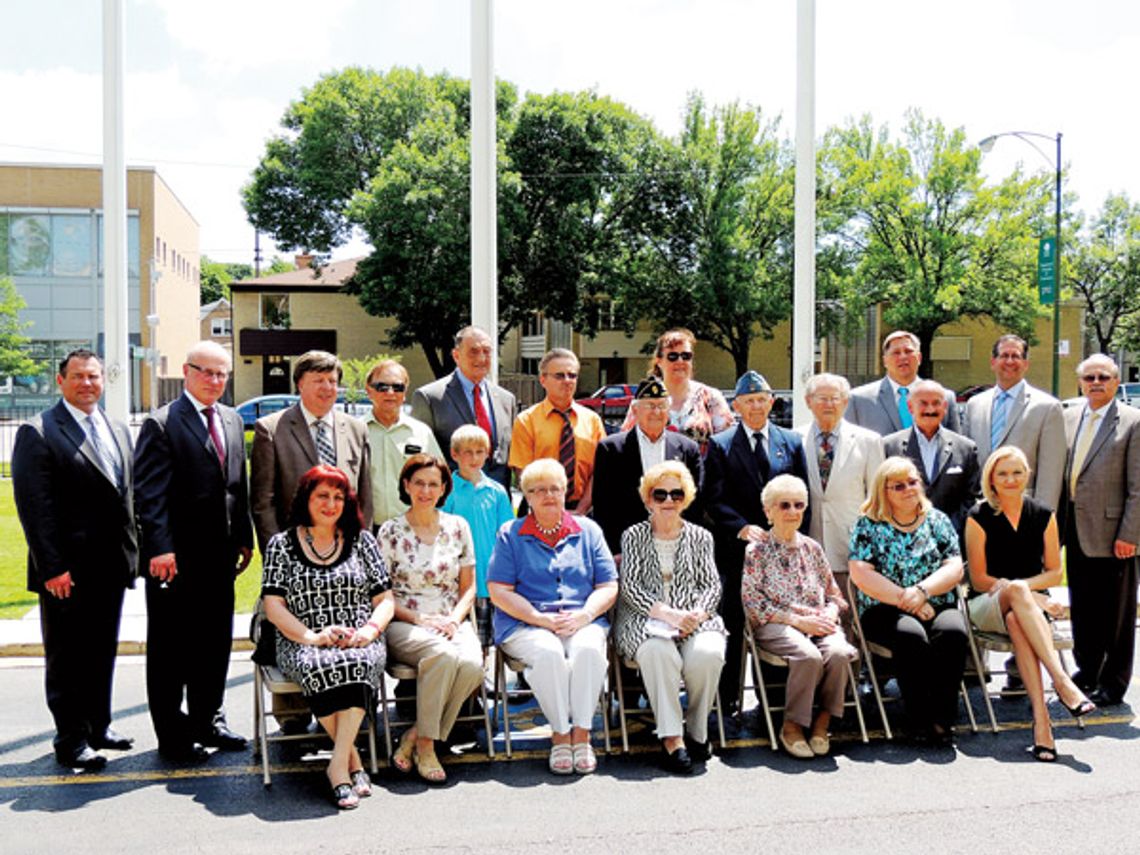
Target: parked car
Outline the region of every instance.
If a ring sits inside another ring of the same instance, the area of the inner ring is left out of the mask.
[[[252,429],[258,419],[287,408],[299,401],[299,396],[295,394],[287,394],[279,393],[259,396],[249,399],[236,407],[237,412],[242,416],[244,429]],[[359,418],[366,416],[371,410],[371,404],[367,398],[352,404],[347,403],[343,391],[339,396],[335,406],[339,410],[346,412]]]
[[[1140,383],[1134,382],[1122,383],[1118,389],[1118,395],[1122,395],[1124,401],[1131,406],[1136,407],[1140,407]]]
[[[614,420],[619,421],[624,417],[633,398],[636,387],[630,384],[608,384],[598,389],[591,395],[578,399],[577,403],[595,411],[605,420]]]

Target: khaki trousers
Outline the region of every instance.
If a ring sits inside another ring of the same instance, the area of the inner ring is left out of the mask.
[[[785,692],[785,717],[802,726],[809,727],[812,722],[811,712],[817,685],[819,688],[819,707],[836,717],[842,716],[847,675],[846,663],[853,662],[858,656],[857,650],[847,642],[842,629],[828,636],[809,637],[789,625],[769,622],[756,630],[756,639],[760,647],[789,661],[789,671]]]
[[[401,663],[418,669],[416,696],[417,712],[416,729],[419,737],[441,740],[448,737],[463,704],[479,687],[483,677],[483,661],[482,650],[474,628],[469,621],[464,621],[451,639],[424,627],[409,623],[392,620],[386,632],[389,655]]]

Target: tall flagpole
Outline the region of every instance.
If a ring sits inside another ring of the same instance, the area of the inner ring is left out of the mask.
[[[815,335],[815,195],[816,189],[815,156],[815,0],[797,0],[796,126],[795,141],[796,154],[794,208],[794,304],[792,372],[793,404],[793,424],[800,425],[810,420],[810,413],[804,400],[805,381],[814,373]]]
[[[130,412],[130,385],[131,375],[128,348],[128,313],[126,193],[126,175],[123,126],[123,44],[125,37],[124,0],[103,0],[103,149],[102,182],[104,307],[103,314],[105,378],[105,408],[112,417],[126,421]]]
[[[497,236],[496,107],[493,53],[493,0],[471,0],[471,146],[470,155],[471,313],[472,324],[485,329],[497,342],[498,328],[497,289]],[[496,347],[489,378],[496,383],[498,375],[498,352]]]

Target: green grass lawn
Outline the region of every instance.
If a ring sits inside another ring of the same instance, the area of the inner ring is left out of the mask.
[[[14,507],[12,483],[10,479],[0,479],[0,619],[13,619],[22,617],[37,601],[36,595],[26,591],[26,542]],[[261,577],[261,556],[255,551],[251,564],[238,578],[236,586],[236,609],[240,612],[250,612],[259,592]]]

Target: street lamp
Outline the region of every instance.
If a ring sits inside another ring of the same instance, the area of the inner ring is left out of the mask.
[[[1061,150],[1062,134],[1058,131],[1055,136],[1029,131],[1008,131],[988,136],[977,145],[984,154],[991,151],[997,138],[1007,136],[1015,136],[1031,146],[1048,162],[1050,158],[1032,138],[1055,140],[1056,149],[1055,166],[1055,238],[1054,257],[1055,279],[1053,307],[1052,382],[1052,395],[1059,398],[1060,378],[1059,343],[1060,339],[1060,301],[1062,278],[1061,262],[1062,162]]]

